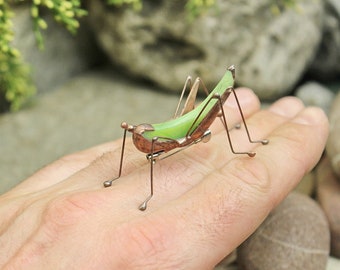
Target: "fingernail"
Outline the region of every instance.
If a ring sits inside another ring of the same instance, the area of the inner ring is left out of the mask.
[[[293,117],[301,111],[304,107],[303,103],[298,99],[294,97],[285,97],[280,99],[270,106],[268,110],[278,115],[290,118]]]
[[[243,107],[256,101],[256,98],[253,91],[251,89],[247,88],[238,88],[234,91],[236,91],[237,96],[240,103]],[[228,99],[227,98],[225,105],[231,108],[238,108],[236,101],[233,94],[232,93]]]
[[[318,107],[308,107],[305,109],[296,116],[292,121],[292,122],[305,125],[315,125],[319,124],[323,121],[327,121],[327,117],[322,109]]]

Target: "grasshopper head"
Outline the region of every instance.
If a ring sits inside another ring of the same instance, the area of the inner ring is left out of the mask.
[[[154,129],[154,127],[150,124],[145,123],[141,124],[135,127],[134,132],[134,133],[141,134],[142,134],[146,131],[153,131]]]
[[[125,122],[122,122],[121,125],[122,128],[132,133],[141,134],[142,134],[146,131],[153,131],[154,129],[152,125],[150,124],[146,124],[146,123],[135,126],[136,125],[130,125]]]
[[[234,80],[235,78],[235,66],[234,65],[230,65],[232,66],[228,67],[228,69],[232,74]]]
[[[128,131],[133,133],[133,132],[136,127],[134,125],[130,125],[125,122],[122,122],[121,125],[122,128]]]

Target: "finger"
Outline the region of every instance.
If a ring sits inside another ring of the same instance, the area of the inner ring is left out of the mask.
[[[192,188],[213,171],[225,165],[231,159],[235,158],[235,155],[229,152],[220,150],[222,142],[228,147],[225,136],[225,132],[221,131],[209,143],[190,148],[163,161],[157,162],[157,167],[154,172],[154,191],[155,195],[150,204],[149,212],[158,208],[181,195]],[[110,209],[115,208],[121,217],[128,215],[135,215],[137,207],[150,194],[150,164],[146,164],[128,175],[115,181],[105,196],[109,196],[107,205]],[[286,122],[303,108],[302,104],[298,99],[281,99],[270,110],[256,113],[249,119],[250,124],[255,128],[257,123],[261,124],[261,129],[256,133],[260,136],[270,133],[274,129]],[[107,169],[112,162],[113,158],[113,153],[107,153],[87,168],[79,172],[70,179],[73,184],[60,189],[64,192],[67,190],[82,190],[83,183],[87,183],[92,190],[103,188],[98,183],[97,178],[101,179],[100,183],[111,175],[111,171]],[[282,111],[286,111],[286,116],[276,114],[275,110]]]
[[[97,159],[105,153],[109,152],[113,152],[113,161],[110,167],[111,175],[106,177],[103,181],[112,179],[117,175],[118,170],[121,146],[122,141],[118,139],[118,141],[107,143],[76,153],[68,155],[43,168],[13,189],[7,195],[15,194],[17,195],[31,192],[35,192],[49,187],[66,179],[75,173],[86,167],[92,162]],[[145,163],[145,159],[141,158],[141,155],[127,139],[128,142],[126,146],[124,160],[124,173],[126,174]],[[239,97],[245,107],[244,114],[249,115],[251,114],[259,108],[259,103],[257,98],[251,90],[247,89],[239,89]],[[232,119],[230,123],[235,124],[239,119],[239,115],[235,113],[234,106],[235,108],[233,97],[226,103],[226,110]],[[135,166],[128,165],[130,164],[135,164]]]
[[[184,256],[192,256],[203,259],[196,263],[204,268],[210,268],[241,243],[263,220],[272,208],[277,205],[299,180],[305,172],[311,169],[319,159],[324,147],[328,132],[328,125],[326,117],[320,109],[309,108],[302,111],[294,118],[272,131],[269,137],[271,143],[265,147],[259,147],[257,157],[253,159],[245,158],[236,158],[230,161],[223,169],[213,172],[203,181],[187,193],[150,215],[156,216],[158,221],[164,225],[161,229],[164,235],[168,229],[171,233],[171,239],[166,239],[173,244],[175,236],[179,243],[183,241],[189,244],[182,250],[176,250]],[[191,227],[183,230],[184,224]],[[198,252],[194,254],[189,253],[193,250]]]
[[[110,142],[106,143],[93,147],[89,149],[78,152],[65,156],[39,170],[34,174],[14,188],[5,195],[10,195],[14,194],[18,196],[23,194],[32,192],[36,192],[43,189],[53,185],[69,177],[78,171],[88,166],[92,162],[108,151],[112,151],[119,150],[119,141],[114,142]]]
[[[92,194],[81,195],[80,192],[84,190],[84,183],[87,183],[86,188],[95,186],[95,189],[102,189],[101,182],[107,179],[112,175],[112,160],[115,160],[120,153],[120,142],[117,142],[100,145],[84,151],[67,156],[55,162],[39,171],[11,192],[17,196],[27,194],[19,201],[17,200],[15,205],[11,208],[5,207],[5,209],[1,208],[2,217],[4,217],[4,225],[12,220],[14,216],[18,215],[17,221],[10,226],[10,231],[5,235],[13,235],[9,232],[16,232],[22,225],[21,220],[26,220],[28,216],[34,215],[37,211],[35,202],[38,196],[42,198],[40,201],[40,205],[46,202],[55,200],[63,194],[73,191],[79,192],[73,196],[73,200],[78,202],[75,204],[81,204],[87,201],[90,205],[94,200]],[[139,213],[136,206],[143,198],[145,194],[139,191],[149,185],[144,176],[148,174],[149,166],[140,175],[139,185],[126,181],[109,194],[110,200],[103,207],[107,207],[110,212],[113,207],[117,207],[121,214],[120,219],[114,221],[118,222],[124,219],[131,211]],[[240,99],[245,106],[244,115],[250,115],[260,107],[257,99],[253,92],[247,89],[240,89],[238,93]],[[129,157],[138,156],[138,160],[128,159],[125,169],[129,172],[141,165],[140,162],[142,160],[130,143],[126,150]],[[240,118],[239,114],[235,112],[234,100],[230,99],[226,104],[226,111],[231,118],[231,123],[237,123]],[[28,238],[33,228],[29,229],[35,224],[25,224],[27,236],[22,235],[22,241]],[[173,176],[178,167],[171,165],[173,169],[168,175]],[[56,185],[66,178],[70,178],[70,181],[65,181],[61,185]],[[191,161],[187,163],[188,167],[194,166]],[[186,177],[180,173],[176,175],[180,178]],[[101,158],[104,152],[110,152],[107,154]],[[165,174],[165,183],[167,183],[167,174]],[[140,192],[139,198],[134,196]],[[67,205],[64,205],[63,209],[68,209]],[[12,254],[16,247],[12,246]],[[184,156],[184,165],[187,157]],[[194,180],[189,186],[195,184]],[[101,179],[98,186],[98,178]],[[28,193],[34,193],[28,197]],[[111,201],[113,197],[116,201]],[[193,162],[196,159],[191,158]],[[98,207],[101,205],[97,202]],[[24,209],[21,205],[25,205]],[[95,162],[92,161],[97,158]],[[118,207],[121,205],[125,207]]]
[[[150,203],[150,209],[157,208],[176,198],[192,188],[196,185],[211,173],[224,167],[234,159],[239,159],[252,160],[246,155],[236,155],[232,153],[229,147],[225,130],[221,129],[217,134],[213,134],[213,136],[209,142],[205,144],[200,144],[178,154],[168,159],[156,163],[154,170],[154,197]],[[268,139],[269,134],[274,130],[285,124],[298,114],[304,107],[302,102],[295,98],[283,98],[277,102],[267,110],[260,111],[254,114],[248,119],[249,129],[256,139]],[[244,146],[247,141],[244,129],[242,130],[233,130],[230,133],[234,147],[242,151],[262,149],[268,147],[260,144],[251,144]],[[144,175],[144,187],[137,183],[138,191],[133,191],[139,195],[144,189],[144,194],[148,194],[148,189],[150,189],[150,183],[148,176],[149,168],[145,168],[139,175]],[[134,179],[139,178],[135,174]],[[125,178],[123,181],[128,182]]]
[[[260,102],[259,100],[252,90],[248,88],[243,87],[235,89],[235,92],[237,96],[243,113],[245,117],[248,117],[260,109]],[[224,109],[225,113],[228,123],[230,129],[232,129],[236,124],[240,123],[241,119],[241,114],[240,114],[238,105],[234,95],[231,94],[226,101],[224,105]],[[220,119],[216,119],[216,120],[210,128],[214,133],[222,129],[222,127]]]
[[[286,97],[277,101],[266,110],[263,110],[253,114],[253,115],[245,120],[248,128],[249,134],[252,140],[262,140],[267,139],[268,135],[271,131],[289,120],[301,111],[305,107],[299,99],[291,97]],[[212,161],[216,164],[224,164],[231,158],[236,157],[232,152],[228,143],[226,131],[221,123],[217,123],[215,131],[213,134],[213,138],[206,144],[200,144],[198,151],[202,152],[203,159],[206,159],[207,154],[217,155],[216,156],[216,160]],[[234,129],[229,132],[232,145],[235,151],[240,152],[253,151],[256,147],[261,146],[261,143],[250,143],[244,126],[239,129]],[[221,155],[225,152],[227,156]],[[198,157],[197,153],[194,154]]]
[[[24,244],[31,236],[34,231],[36,230],[40,223],[42,210],[41,209],[45,201],[38,202],[35,204],[24,207],[22,202],[20,199],[19,201],[11,202],[5,207],[1,207],[0,211],[2,219],[0,230],[0,245],[1,249],[0,256],[0,269],[4,269],[4,265]],[[5,210],[13,210],[13,212],[7,211]]]
[[[1,198],[3,203],[0,211],[7,223],[24,211],[23,206],[27,207],[39,199],[43,199],[47,197],[50,201],[70,192],[80,192],[88,190],[103,189],[102,182],[111,179],[117,175],[121,144],[121,140],[104,144],[64,157],[49,165],[42,169]],[[145,175],[149,174],[149,165],[139,152],[132,146],[131,141],[126,145],[124,161],[123,175],[127,175],[132,171],[140,167],[145,166],[144,170],[138,173],[141,173],[139,185],[134,184],[123,192],[119,191],[119,195],[112,194],[113,198],[121,198],[120,202],[110,202],[116,205],[124,204],[124,207],[119,210],[123,212],[124,208],[136,210],[136,202],[134,198],[142,199],[149,185]],[[250,115],[259,109],[259,101],[252,91],[248,89],[238,89],[238,95],[240,100],[245,107],[244,112],[245,116]],[[233,97],[226,102],[225,110],[231,118],[231,123],[234,124],[238,122],[240,118],[239,114],[235,110],[235,101]],[[188,189],[196,181],[181,184]],[[175,182],[169,181],[169,189]],[[122,200],[126,198],[131,203],[131,205]],[[140,193],[141,197],[135,197],[134,194]],[[130,185],[132,181],[128,181],[124,184]],[[176,170],[176,166],[169,165]],[[190,161],[187,166],[192,166]],[[15,198],[15,203],[10,200]],[[172,175],[170,171],[167,177]],[[125,194],[125,198],[121,196],[121,194]],[[200,175],[199,170],[196,176]]]
[[[140,183],[145,182],[145,176],[148,172],[139,172],[135,175],[133,175],[129,178],[123,178],[129,181],[120,181],[115,188],[101,192],[107,194],[104,196],[95,196],[99,193],[95,191],[91,193],[79,194],[75,194],[72,198],[68,198],[68,202],[72,202],[72,205],[82,208],[87,209],[89,205],[94,205],[97,207],[102,207],[109,212],[111,211],[116,215],[121,213],[124,215],[118,215],[125,218],[126,219],[128,215],[131,219],[130,213],[133,211],[134,216],[141,216],[141,213],[136,208],[137,203],[142,200],[143,195],[141,192],[143,185]],[[105,170],[107,168],[105,158],[100,158],[98,163],[93,163],[85,169],[71,177],[73,179],[75,175],[78,180],[83,180],[87,178],[93,181],[93,178],[101,174],[101,170]],[[174,189],[173,192],[177,197],[184,191]],[[177,171],[175,166],[168,171],[171,176],[171,172]],[[96,173],[92,174],[91,170],[96,168],[97,169]],[[65,204],[60,210],[69,208]],[[202,175],[200,175],[199,179],[202,180]],[[267,130],[263,130],[264,133],[269,131]],[[184,175],[180,174],[181,179]],[[150,211],[145,214],[153,213]],[[121,218],[118,222],[124,220]],[[117,222],[117,218],[113,220]],[[107,159],[111,162],[113,160]],[[131,177],[136,176],[138,177]]]

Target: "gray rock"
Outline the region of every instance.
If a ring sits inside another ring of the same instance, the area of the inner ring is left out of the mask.
[[[214,270],[238,270],[238,269],[237,265],[233,264],[231,265],[219,265],[214,268]]]
[[[93,37],[87,28],[86,21],[82,21],[81,26],[76,36],[71,35],[65,28],[54,21],[50,13],[42,16],[48,22],[48,28],[43,33],[46,48],[42,51],[38,49],[35,37],[33,31],[32,19],[30,15],[30,5],[19,5],[14,8],[15,15],[13,18],[15,38],[13,44],[22,53],[23,59],[31,66],[33,80],[37,88],[38,92],[43,92],[51,90],[76,75],[88,69],[99,61],[99,50],[96,46]]]
[[[328,158],[325,158],[318,167],[317,172],[317,182],[318,186],[317,191],[317,197],[320,204],[327,217],[330,228],[331,236],[331,255],[340,258],[340,183],[333,171],[330,162]]]
[[[327,270],[339,270],[340,268],[340,260],[332,257],[330,257],[330,258],[327,265]]]
[[[314,194],[315,190],[315,184],[316,180],[315,173],[313,172],[309,172],[311,173],[306,174],[301,180],[294,190],[295,191],[304,194],[308,196],[312,196]]]
[[[340,0],[325,0],[325,15],[323,21],[323,35],[322,40],[315,58],[310,68],[309,72],[316,78],[320,79],[327,80],[339,77],[340,73]]]
[[[296,193],[291,193],[267,218],[261,225],[254,234],[249,237],[238,249],[238,261],[240,269],[255,270],[274,270],[287,269],[302,270],[306,269],[311,270],[317,270],[326,269],[326,266],[328,258],[330,241],[328,224],[324,214],[316,202],[306,196]]]
[[[330,131],[326,147],[327,153],[331,161],[331,162],[333,169],[338,176],[340,176],[340,139],[339,141],[340,135],[340,91],[333,102],[330,112],[329,116],[330,126]]]
[[[296,96],[300,98],[304,103],[305,105],[312,106],[316,106],[320,107],[327,113],[328,113],[332,103],[334,99],[335,94],[329,89],[322,85],[316,82],[308,82],[300,86],[296,91]]]
[[[321,37],[321,24],[323,12],[323,6],[320,0],[314,1],[303,0],[299,2],[299,9],[289,9],[276,16],[271,10],[272,1],[267,0],[255,1],[225,1],[219,0],[214,8],[193,22],[189,24],[184,9],[185,1],[164,1],[160,2],[144,1],[144,9],[140,12],[136,12],[130,9],[117,9],[109,8],[100,1],[89,1],[90,21],[100,44],[112,61],[127,70],[131,73],[151,80],[165,88],[176,90],[180,89],[187,74],[201,76],[210,88],[220,79],[226,67],[232,64],[236,64],[238,84],[253,88],[263,98],[273,98],[288,92],[297,81],[305,70],[315,53]]]
[[[148,87],[137,84],[119,76],[111,71],[105,72],[94,72],[86,73],[72,80],[55,91],[51,91],[39,96],[33,105],[16,113],[0,115],[0,170],[1,174],[0,193],[2,193],[30,175],[38,169],[66,154],[81,150],[103,142],[112,140],[122,136],[123,132],[119,125],[123,121],[133,124],[137,124],[145,122],[157,122],[169,119],[174,113],[178,99],[177,95],[169,95],[155,91],[151,91]],[[145,159],[145,155],[141,153],[141,159]]]
[[[237,256],[236,251],[235,249],[234,251],[225,257],[219,264],[215,266],[214,270],[237,270],[237,268],[235,264]]]

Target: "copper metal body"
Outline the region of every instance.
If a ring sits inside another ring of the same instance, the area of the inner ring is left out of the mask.
[[[218,100],[208,113],[193,131],[194,122],[198,120],[199,116],[205,108],[205,106],[197,117],[184,138],[176,139],[160,137],[155,137],[151,140],[144,138],[142,133],[153,130],[153,126],[150,124],[141,124],[136,126],[130,125],[124,122],[120,125],[124,130],[124,134],[120,162],[118,177],[114,179],[104,182],[104,187],[108,187],[112,185],[112,182],[121,176],[125,144],[126,133],[127,131],[132,133],[132,139],[134,144],[138,150],[147,154],[147,158],[150,163],[150,194],[144,202],[139,207],[140,210],[144,210],[147,208],[147,204],[153,195],[153,168],[156,161],[163,154],[175,149],[180,149],[176,153],[189,146],[202,141],[205,142],[209,140],[211,134],[209,128],[215,119],[219,116],[225,129],[231,150],[235,154],[245,154],[251,157],[255,156],[255,152],[235,152],[231,140],[223,107],[223,105],[230,95],[233,92],[248,138],[249,142],[267,144],[269,140],[261,140],[253,141],[250,136],[238,99],[233,87],[229,87],[220,95],[216,94],[211,97],[207,104],[213,100]],[[190,93],[182,113],[186,113],[189,106],[191,109],[195,106],[191,103],[196,99]],[[195,88],[195,92],[197,92],[198,86],[202,82],[198,78]],[[236,73],[233,66],[229,68],[234,77]],[[180,103],[183,96],[183,92],[181,93]],[[174,154],[167,154],[164,158]],[[177,107],[175,115],[177,113],[178,107]],[[203,83],[203,87],[207,90]]]

